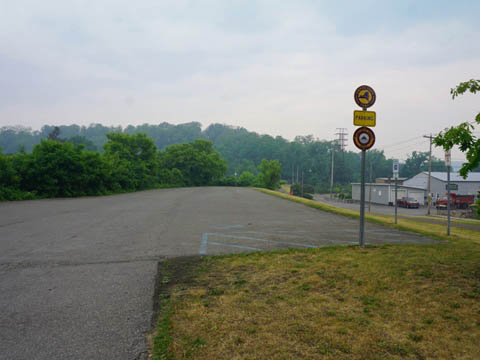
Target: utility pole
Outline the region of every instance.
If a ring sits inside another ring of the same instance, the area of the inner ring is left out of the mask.
[[[332,149],[331,174],[330,189],[330,196],[332,199],[333,195],[334,173],[334,159],[335,147],[338,146],[342,152],[342,154],[347,145],[347,140],[348,142],[347,135],[347,129],[345,128],[336,128],[337,132],[334,134],[339,137],[335,140]]]
[[[451,197],[450,190],[450,180],[451,160],[451,154],[450,150],[449,150],[445,152],[445,164],[447,168],[447,236],[450,236],[450,211],[451,207],[450,200],[451,202],[450,195]]]
[[[292,162],[292,175],[291,184],[293,187],[295,178],[294,173],[294,165]]]
[[[332,154],[331,167],[331,171],[330,188],[330,198],[333,198],[333,189],[334,171],[334,159],[335,145],[334,145],[331,150]]]
[[[303,197],[304,181],[304,171],[302,167],[302,183],[301,192],[301,196]]]
[[[424,135],[423,138],[428,138],[430,143],[429,152],[429,170],[427,188],[427,215],[431,215],[431,199],[432,201],[431,194],[431,180],[432,160],[432,143],[433,137],[431,133],[429,136]]]
[[[347,145],[347,129],[345,128],[336,128],[337,132],[334,134],[338,136],[338,139],[336,139],[337,143],[339,146],[341,151],[344,151]]]

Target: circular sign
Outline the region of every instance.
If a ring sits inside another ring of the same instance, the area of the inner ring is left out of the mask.
[[[357,147],[358,148],[362,150],[367,150],[371,148],[374,144],[375,142],[375,135],[373,131],[369,128],[367,127],[359,127],[355,132],[353,138],[354,142]]]
[[[358,87],[355,91],[354,96],[355,101],[357,105],[365,109],[372,106],[375,102],[376,100],[376,96],[375,92],[371,87],[366,85],[363,85]]]

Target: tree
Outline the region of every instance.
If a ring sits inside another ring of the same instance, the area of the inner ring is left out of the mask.
[[[45,139],[35,146],[31,154],[17,154],[16,168],[19,174],[21,191],[34,192],[43,197],[67,197],[87,195],[97,195],[105,192],[108,174],[106,165],[102,160],[100,153],[84,152],[82,146],[76,146],[70,143]]]
[[[90,140],[83,136],[76,135],[65,139],[66,142],[70,142],[75,145],[83,145],[85,150],[88,151],[96,151],[98,150],[96,145]]]
[[[112,170],[112,176],[117,182],[118,186],[125,190],[134,190],[152,188],[158,181],[158,172],[157,149],[152,139],[141,133],[133,135],[118,133],[113,133],[107,134],[108,141],[104,146],[105,155],[109,162]]]
[[[243,171],[245,172],[242,172],[238,179],[238,186],[253,186],[255,182],[255,178],[256,179],[254,174],[248,171]]]
[[[56,141],[60,141],[59,134],[60,136],[60,128],[56,126],[55,126],[53,130],[48,134],[48,139]]]
[[[458,145],[462,152],[466,153],[467,162],[465,162],[460,170],[460,175],[466,178],[469,172],[472,171],[480,165],[480,139],[473,134],[474,127],[472,123],[476,123],[480,125],[480,111],[476,116],[474,121],[461,123],[460,125],[452,127],[436,136],[434,140],[435,145],[441,146],[447,151],[451,149],[454,145]],[[463,94],[468,91],[474,94],[478,91],[480,91],[480,80],[471,79],[469,81],[460,83],[457,87],[451,89],[452,99],[454,99],[458,96]]]
[[[225,159],[222,158],[218,152],[213,149],[213,145],[210,141],[202,139],[198,139],[191,143],[179,144],[175,144],[168,147],[160,154],[160,164],[162,168],[171,169],[177,169],[183,174],[183,181],[186,186],[197,186],[212,185],[225,175],[227,167]]]
[[[263,159],[258,167],[260,172],[259,177],[261,183],[264,187],[272,190],[276,190],[279,186],[279,183],[281,176],[282,171],[279,160],[269,160]]]

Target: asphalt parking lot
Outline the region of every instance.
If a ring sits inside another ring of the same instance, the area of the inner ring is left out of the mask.
[[[210,187],[154,190],[113,196],[0,203],[0,359],[148,359],[146,336],[152,329],[153,297],[159,263],[169,258],[188,255],[208,255],[290,248],[312,248],[329,245],[349,245],[358,243],[358,220],[327,213],[245,188],[220,188]],[[365,236],[366,244],[397,243],[432,243],[432,239],[372,224],[367,222]]]

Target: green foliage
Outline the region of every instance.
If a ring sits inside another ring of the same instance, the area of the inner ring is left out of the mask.
[[[277,160],[269,160],[263,159],[258,167],[260,172],[259,177],[259,181],[262,187],[264,187],[268,189],[275,190],[278,188],[282,170],[281,169],[280,162]]]
[[[76,136],[71,137],[64,140],[64,141],[69,142],[75,145],[83,145],[85,150],[88,151],[96,151],[98,150],[96,145],[90,140],[83,136],[76,135]]]
[[[450,92],[452,95],[452,99],[454,99],[458,96],[463,94],[468,91],[474,94],[478,91],[480,91],[480,80],[471,79],[471,80],[465,82],[461,82],[457,87],[451,89]]]
[[[400,176],[409,178],[414,176],[418,174],[423,171],[428,171],[429,161],[429,152],[419,152],[413,151],[409,156],[404,163],[400,165]],[[432,156],[432,171],[444,171],[445,167],[444,162]]]
[[[294,196],[302,196],[310,199],[314,197],[309,194],[311,194],[315,193],[315,189],[312,185],[308,184],[304,184],[302,189],[302,184],[295,184],[291,186],[290,190]]]
[[[450,150],[454,145],[458,145],[460,150],[466,154],[467,163],[466,161],[460,170],[460,175],[466,178],[469,172],[474,170],[480,165],[480,138],[474,135],[473,130],[475,129],[472,123],[464,122],[457,126],[451,127],[438,135],[434,140],[435,145],[441,146],[446,150]],[[466,82],[462,82],[456,87],[451,89],[452,99],[463,94],[468,91],[474,94],[478,91],[480,91],[480,80],[475,80],[473,79]],[[478,113],[475,118],[475,123],[480,124],[480,113]]]
[[[104,146],[104,152],[107,159],[112,170],[112,177],[117,183],[112,186],[115,188],[121,188],[125,190],[137,190],[151,188],[158,182],[158,173],[157,150],[153,141],[144,134],[136,134],[132,135],[119,133],[106,134],[109,140]]]
[[[107,134],[108,141],[104,146],[104,153],[85,151],[85,144],[76,145],[69,141],[63,141],[44,139],[39,144],[35,145],[31,154],[24,152],[7,156],[0,152],[0,200],[16,200],[49,197],[68,197],[132,191],[159,187],[163,187],[217,184],[225,173],[226,168],[225,161],[213,148],[211,142],[204,140],[198,140],[190,144],[174,145],[172,149],[167,148],[163,153],[159,153],[153,141],[144,134],[126,134],[118,133]],[[54,136],[58,139],[58,130]]]
[[[87,127],[78,125],[58,126],[59,134],[58,140],[74,143],[76,145],[85,145],[85,150],[90,151],[96,148],[102,153],[104,144],[111,141],[106,135],[110,133],[120,133],[124,135],[146,134],[163,153],[169,146],[193,142],[198,139],[205,139],[211,141],[215,150],[229,164],[225,177],[248,172],[255,176],[259,174],[258,166],[263,159],[275,159],[280,162],[282,170],[281,177],[291,183],[300,182],[303,173],[304,182],[315,185],[318,190],[329,192],[331,168],[331,152],[335,151],[334,184],[346,184],[359,181],[360,167],[360,157],[357,151],[339,151],[334,142],[316,139],[311,135],[296,137],[294,141],[288,141],[280,136],[274,137],[250,132],[243,128],[219,124],[212,124],[202,131],[201,124],[196,122],[184,124],[174,125],[166,123],[129,126],[125,128],[104,126],[100,124],[93,124]],[[0,144],[8,154],[17,153],[22,145],[27,153],[32,151],[33,146],[55,131],[55,126],[46,125],[39,131],[18,127],[5,127],[0,129]],[[152,177],[143,185],[138,182],[138,176],[131,179],[129,173],[148,173],[149,169],[136,168],[130,164],[133,160],[121,161],[111,156],[108,161],[112,168],[118,166],[123,168],[122,172],[112,174],[121,178],[117,187],[126,189],[145,188],[152,184]],[[367,152],[367,179],[372,168],[372,178],[392,176],[392,159],[386,159],[383,152],[374,149]],[[159,172],[163,167],[158,168],[154,177],[164,184]],[[222,175],[212,183],[225,182]],[[189,176],[184,173],[185,185],[189,185],[188,180]],[[373,164],[371,169],[368,163]]]
[[[236,183],[237,181],[235,176],[231,175],[232,176],[225,176],[220,179],[217,181],[217,185],[222,186],[236,186]]]
[[[209,141],[203,139],[199,139],[191,143],[176,145],[172,145],[165,149],[160,156],[160,163],[162,168],[172,169],[173,168],[180,170],[184,177],[184,184],[187,186],[197,186],[212,185],[219,181],[225,173],[227,168],[225,160],[221,158],[218,152],[214,151],[213,144]]]
[[[244,171],[239,177],[238,180],[238,186],[242,186],[246,187],[250,186],[254,186],[256,179],[255,175],[248,171]]]
[[[52,140],[42,140],[40,144],[34,147],[32,154],[24,154],[19,162],[18,170],[21,177],[21,188],[25,191],[35,193],[42,197],[65,197],[100,194],[105,192],[105,187],[108,175],[105,163],[101,161],[101,156],[97,153],[84,152],[81,146],[76,146],[70,143],[65,143]]]

